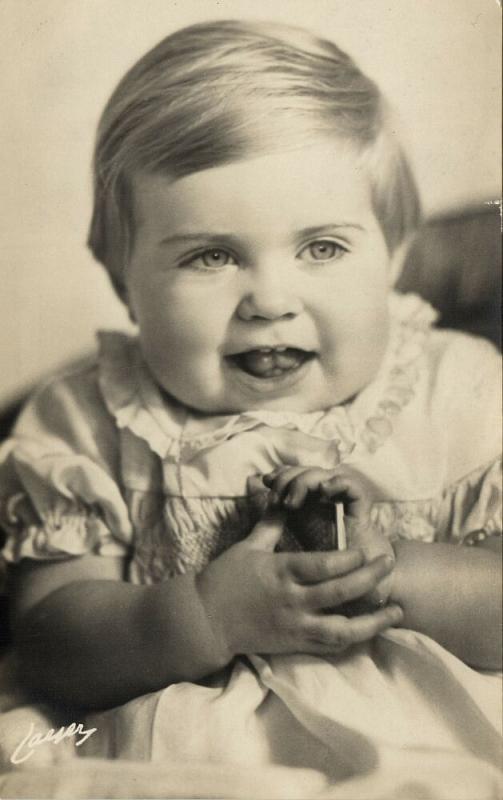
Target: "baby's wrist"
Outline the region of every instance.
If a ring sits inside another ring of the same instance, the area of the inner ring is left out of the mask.
[[[394,553],[395,563],[393,570],[390,576],[390,586],[389,601],[401,605],[404,598],[404,585],[408,579],[407,577],[408,571],[401,555],[403,548],[404,542],[398,538],[390,542]]]
[[[212,589],[206,570],[195,576],[194,584],[201,623],[207,639],[207,646],[215,661],[222,667],[229,663],[237,654],[232,646],[232,639],[226,623],[227,617],[225,608],[221,608],[215,593]]]
[[[196,575],[190,573],[175,578],[159,586],[167,589],[165,597],[165,618],[167,623],[166,640],[168,641],[167,668],[170,674],[173,670],[179,674],[179,679],[197,679],[223,668],[230,660],[225,647],[216,635],[211,616],[207,613],[198,590]]]

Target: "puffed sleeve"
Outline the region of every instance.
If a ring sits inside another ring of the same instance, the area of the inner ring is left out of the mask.
[[[442,504],[438,530],[444,531],[444,539],[461,543],[468,534],[481,530],[491,534],[501,534],[502,528],[502,463],[500,457],[486,466],[471,473],[446,491]]]
[[[501,532],[502,522],[501,428],[502,410],[501,356],[489,342],[466,335],[454,334],[439,377],[443,424],[443,435],[447,438],[448,454],[444,495],[439,526],[447,540],[460,541],[469,533],[480,528],[490,532]]]
[[[0,525],[6,537],[2,555],[7,562],[16,562],[24,558],[48,560],[93,553],[104,555],[127,555],[131,539],[131,527],[127,508],[119,487],[119,459],[117,430],[101,399],[94,367],[48,384],[30,400],[22,413],[11,437],[0,449]]]

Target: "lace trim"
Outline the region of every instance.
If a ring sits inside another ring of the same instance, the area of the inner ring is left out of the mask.
[[[382,394],[371,416],[367,418],[358,433],[368,452],[375,452],[393,432],[392,420],[414,397],[416,385],[420,375],[420,364],[432,326],[439,316],[435,310],[416,295],[409,294],[404,296],[391,295],[392,313],[398,323],[395,328],[390,356],[390,368],[385,372],[386,378]]]
[[[116,332],[99,332],[100,355],[98,380],[101,392],[108,410],[116,420],[118,427],[128,429],[140,438],[146,441],[152,450],[163,459],[167,457],[172,449],[176,449],[176,445],[179,435],[174,425],[172,437],[166,434],[144,402],[140,384],[138,371],[139,361],[136,340],[124,334]],[[152,398],[155,402],[155,393]]]
[[[341,456],[347,455],[360,443],[372,453],[389,437],[393,430],[392,421],[411,400],[420,372],[420,364],[429,332],[438,315],[431,306],[416,295],[391,293],[390,298],[391,331],[389,348],[377,379],[351,403],[335,406],[328,410],[305,413],[267,411],[251,411],[229,416],[222,416],[220,426],[203,434],[191,436],[184,433],[188,411],[173,401],[167,401],[160,392],[142,359],[136,339],[118,332],[101,332],[100,337],[100,387],[107,407],[120,428],[127,428],[147,442],[152,451],[164,459],[179,461],[191,457],[194,453],[214,446],[237,434],[263,425],[273,428],[287,428],[300,431],[324,440],[337,439]]]

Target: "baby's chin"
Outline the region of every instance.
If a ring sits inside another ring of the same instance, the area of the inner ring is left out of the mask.
[[[317,392],[311,387],[310,391],[305,393],[301,391],[275,395],[271,396],[266,393],[257,397],[240,397],[233,396],[229,393],[224,397],[205,397],[194,392],[187,394],[186,399],[174,398],[183,405],[191,409],[195,415],[217,416],[227,416],[249,412],[266,411],[274,412],[307,413],[324,411],[336,406],[345,404],[351,401],[364,386],[352,388],[343,392],[325,388]]]

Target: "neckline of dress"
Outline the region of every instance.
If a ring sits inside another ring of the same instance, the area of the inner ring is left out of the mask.
[[[168,397],[158,387],[142,357],[138,339],[122,332],[100,332],[99,383],[104,402],[120,428],[126,428],[146,442],[152,451],[162,458],[176,461],[191,457],[195,452],[212,447],[236,434],[262,426],[298,430],[324,440],[336,440],[343,456],[362,446],[372,453],[392,434],[394,419],[412,399],[420,372],[420,361],[425,349],[426,338],[438,315],[429,304],[417,295],[392,292],[390,296],[390,334],[388,347],[376,377],[350,402],[321,411],[308,412],[250,411],[220,417],[216,425],[213,417],[211,430],[190,435],[187,431],[190,420],[201,417]]]

